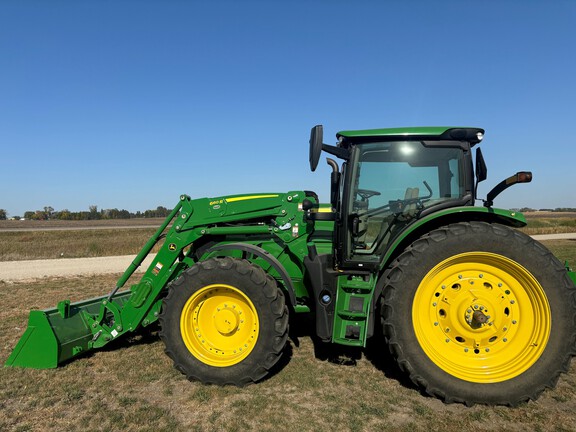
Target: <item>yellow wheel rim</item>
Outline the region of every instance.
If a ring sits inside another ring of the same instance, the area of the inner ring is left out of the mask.
[[[479,383],[494,383],[512,379],[529,369],[539,358],[545,349],[551,330],[551,312],[544,290],[531,273],[518,263],[500,255],[482,252],[473,252],[453,256],[436,265],[424,278],[417,289],[412,309],[412,319],[417,340],[428,357],[446,373],[467,381]]]
[[[183,340],[187,348],[197,359],[210,366],[223,367],[235,365],[247,357],[253,349],[258,338],[259,324],[256,308],[246,294],[234,287],[222,284],[213,284],[205,287],[193,294],[185,304],[181,314],[180,327]]]

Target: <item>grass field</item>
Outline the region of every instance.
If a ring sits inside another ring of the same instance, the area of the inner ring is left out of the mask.
[[[129,431],[278,431],[289,430],[312,431],[418,431],[441,430],[449,432],[466,430],[509,431],[572,431],[576,429],[576,362],[568,374],[562,376],[556,389],[546,391],[539,400],[516,408],[450,405],[420,394],[393,365],[380,342],[374,340],[366,350],[344,351],[337,347],[332,349],[313,341],[307,323],[291,322],[291,337],[284,359],[271,377],[263,382],[243,388],[207,386],[189,382],[174,369],[155,330],[118,342],[106,349],[78,359],[55,370],[0,368],[0,431],[86,431],[124,430]],[[25,329],[29,309],[52,307],[60,300],[68,298],[74,301],[109,293],[119,275],[107,275],[81,278],[58,278],[16,283],[0,282],[0,362],[4,363]],[[10,244],[25,241],[8,235],[28,236],[23,249],[15,248],[1,258],[19,259],[40,258],[61,250],[76,250],[79,256],[119,255],[119,246],[139,249],[149,235],[146,229],[117,230],[111,231],[61,231],[47,237],[32,237],[48,232],[0,233],[0,251]],[[563,240],[543,242],[560,258],[576,264],[576,241]],[[86,252],[86,237],[98,247]],[[79,233],[76,240],[68,233]]]
[[[156,229],[150,228],[122,229],[117,228],[115,229],[80,230],[68,230],[62,231],[50,230],[34,231],[0,232],[0,261],[13,261],[37,259],[77,258],[104,256],[136,255],[145,243],[154,233]]]
[[[157,218],[145,219],[111,220],[81,221],[0,221],[0,261],[9,261],[39,259],[74,258],[123,255],[136,255],[164,220]]]
[[[115,430],[138,431],[279,431],[288,430],[311,431],[421,431],[428,430],[459,431],[465,430],[546,431],[573,431],[576,424],[576,362],[568,375],[562,376],[556,389],[546,391],[539,400],[516,408],[450,405],[420,394],[393,366],[379,342],[362,351],[333,351],[314,343],[305,325],[293,323],[291,337],[284,361],[269,380],[243,388],[207,386],[189,382],[173,368],[155,331],[119,342],[109,348],[78,359],[55,370],[38,370],[0,367],[0,431],[78,431],[83,430],[104,431]],[[4,362],[24,330],[29,309],[48,307],[67,297],[76,300],[107,293],[117,276],[41,280],[36,282],[0,284],[0,362]]]
[[[552,234],[576,232],[576,213],[562,212],[536,212],[532,213],[525,213],[528,225],[521,230],[530,235],[541,234]]]

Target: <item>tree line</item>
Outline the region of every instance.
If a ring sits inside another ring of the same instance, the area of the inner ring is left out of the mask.
[[[96,220],[117,219],[148,218],[165,217],[172,211],[162,206],[158,206],[155,210],[138,211],[134,213],[124,209],[120,210],[116,208],[98,210],[97,206],[93,205],[86,211],[72,212],[67,209],[56,211],[50,206],[43,207],[43,210],[25,211],[23,218],[30,220]],[[518,209],[511,209],[523,212],[534,212],[539,211],[560,212],[576,212],[576,208],[571,208],[567,207],[563,208],[547,209],[536,209],[525,207]],[[0,220],[4,220],[8,219],[8,212],[4,209],[0,209]],[[16,215],[15,219],[23,219]]]
[[[545,212],[543,211],[550,212],[555,212],[559,213],[566,212],[576,212],[576,208],[571,208],[567,207],[563,208],[545,208],[537,209],[526,207],[522,207],[524,208],[514,209],[510,209],[513,210],[518,211],[523,213],[530,212],[539,212],[537,211]]]
[[[155,210],[138,211],[134,213],[124,209],[120,210],[116,208],[112,209],[104,209],[98,210],[97,206],[93,205],[86,211],[71,212],[67,209],[56,211],[52,206],[45,206],[42,210],[26,211],[22,217],[18,216],[14,219],[40,220],[96,220],[117,219],[148,218],[165,217],[172,211],[162,206],[158,206]],[[9,217],[6,210],[0,208],[0,220],[5,220]]]

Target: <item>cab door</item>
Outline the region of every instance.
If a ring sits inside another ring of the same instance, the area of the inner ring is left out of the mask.
[[[469,147],[460,142],[442,141],[390,141],[359,144],[352,148],[352,155],[345,181],[341,232],[341,262],[343,267],[372,269],[378,267],[390,244],[408,226],[420,218],[423,212],[429,213],[437,209],[468,204],[472,201],[470,171]]]

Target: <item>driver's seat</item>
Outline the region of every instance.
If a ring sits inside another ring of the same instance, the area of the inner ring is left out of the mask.
[[[419,196],[419,187],[413,188],[407,188],[405,195],[405,200],[410,200],[411,202],[407,204],[403,211],[403,216],[407,219],[413,218],[418,210],[417,203],[417,199]]]

